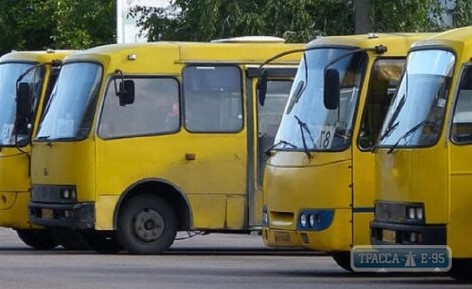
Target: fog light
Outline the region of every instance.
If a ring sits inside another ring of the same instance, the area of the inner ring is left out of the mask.
[[[417,240],[417,236],[416,232],[411,232],[410,235],[410,242],[415,243]]]

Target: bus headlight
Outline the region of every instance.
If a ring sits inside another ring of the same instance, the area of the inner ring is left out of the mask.
[[[423,207],[417,206],[410,206],[406,208],[406,216],[407,220],[422,221],[424,217],[424,212]]]
[[[301,228],[306,228],[307,226],[307,215],[304,213],[303,212],[300,216],[300,224]]]
[[[304,209],[299,212],[298,216],[297,229],[300,229],[314,231],[321,231],[327,229],[331,224],[333,220],[334,216],[334,209]]]
[[[71,188],[60,189],[60,198],[64,200],[75,200],[76,198],[76,193],[75,189]]]
[[[262,212],[262,225],[264,226],[268,226],[269,222],[268,212],[266,207],[264,205]]]
[[[315,227],[316,223],[315,216],[314,214],[310,214],[309,219],[309,224],[311,228]]]

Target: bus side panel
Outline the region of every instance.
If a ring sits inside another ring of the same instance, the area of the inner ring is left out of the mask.
[[[373,212],[364,212],[360,210],[353,210],[353,246],[358,245],[370,245],[369,223],[373,220]]]
[[[28,159],[26,155],[18,152],[17,149],[3,148],[0,157],[0,161],[3,168],[5,168],[0,175],[0,218],[2,221],[2,226],[10,226],[13,224],[19,225],[22,227],[28,226],[26,210],[30,195],[29,188],[28,166],[29,167]]]
[[[352,245],[366,245],[370,244],[369,223],[373,218],[374,205],[373,202],[376,178],[375,177],[375,162],[374,155],[369,151],[360,151],[357,146],[352,150],[354,151],[353,184],[353,234]]]
[[[98,195],[95,205],[96,215],[96,226],[95,226],[97,230],[110,230],[114,229],[113,226],[113,215],[117,204],[119,199],[119,195]]]
[[[228,195],[226,201],[226,226],[227,228],[243,230],[245,224],[246,214],[240,213],[245,211],[246,201],[245,196],[239,195]]]
[[[221,229],[225,227],[226,211],[226,195],[218,195],[200,194],[198,195],[190,195],[188,196],[193,212],[193,227],[197,229]]]
[[[239,229],[241,226],[236,218],[227,215],[230,211],[232,215],[246,216],[245,206],[227,200],[228,196],[245,198],[246,178],[246,145],[244,133],[226,134],[191,134],[182,130],[174,134],[130,138],[103,140],[96,141],[98,145],[97,180],[106,180],[97,183],[97,197],[112,195],[118,196],[132,184],[136,184],[150,179],[159,180],[175,186],[188,198],[192,213],[193,229]],[[107,220],[102,219],[103,224],[110,224],[112,217],[112,212],[102,213]],[[187,155],[192,155],[195,159],[186,159]],[[236,227],[228,227],[229,224],[236,224]],[[227,217],[234,219],[227,222]],[[164,195],[168,192],[158,192]],[[230,209],[227,213],[227,204]]]
[[[472,239],[472,227],[470,219],[470,214],[472,211],[472,161],[472,146],[468,145],[459,146],[451,145],[450,161],[451,172],[450,183],[450,200],[449,221],[447,225],[447,241],[452,251],[454,257],[468,257],[472,256],[472,246],[469,244]]]

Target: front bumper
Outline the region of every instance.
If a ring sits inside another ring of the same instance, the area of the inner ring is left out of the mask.
[[[370,222],[371,240],[371,245],[392,245],[396,244],[403,245],[447,245],[447,230],[445,224],[435,225],[411,224],[407,224],[374,221]],[[414,239],[412,236],[413,233]]]
[[[303,248],[303,244],[297,231],[287,230],[272,229],[268,228],[263,228],[262,233],[264,244],[269,247],[284,248]]]
[[[95,206],[93,202],[66,204],[56,204],[44,203],[30,202],[28,207],[29,209],[29,217],[32,224],[39,225],[46,227],[62,227],[74,229],[93,229],[95,226]]]

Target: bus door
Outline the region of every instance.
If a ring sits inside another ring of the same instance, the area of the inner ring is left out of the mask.
[[[373,201],[375,185],[375,181],[372,177],[374,174],[375,165],[374,154],[370,152],[378,139],[380,130],[391,99],[393,96],[404,66],[405,60],[402,58],[384,58],[376,60],[370,72],[370,78],[357,140],[357,144],[353,144],[353,207],[352,211],[353,217],[353,245],[368,245],[370,241],[368,232],[369,228],[369,223],[373,217]]]
[[[184,127],[189,135],[189,140],[183,144],[179,144],[185,148],[184,156],[186,161],[179,184],[184,184],[187,195],[192,207],[193,227],[199,229],[216,229],[239,230],[247,227],[246,207],[247,189],[246,184],[247,152],[247,133],[245,121],[248,117],[248,113],[244,111],[244,81],[242,68],[234,64],[222,65],[191,64],[184,67],[182,75],[183,89],[183,103]]]
[[[451,195],[448,197],[454,200],[450,202],[450,218],[448,226],[448,245],[459,253],[464,256],[472,256],[472,251],[470,244],[470,239],[464,236],[470,236],[470,222],[468,221],[472,207],[472,195],[469,190],[472,186],[472,153],[472,64],[469,63],[462,68],[461,79],[455,94],[455,103],[452,117],[450,137],[452,144],[449,146],[450,150],[450,189]]]
[[[268,157],[264,152],[273,144],[289,95],[292,83],[296,73],[296,67],[273,67],[267,69],[268,75],[267,90],[266,97],[263,105],[258,101],[257,84],[259,79],[260,71],[258,68],[247,68],[247,86],[248,96],[247,107],[255,111],[248,111],[248,115],[254,115],[254,117],[248,120],[248,138],[248,150],[249,154],[248,169],[248,208],[249,226],[254,227],[261,226],[262,204],[262,189],[264,169]]]

